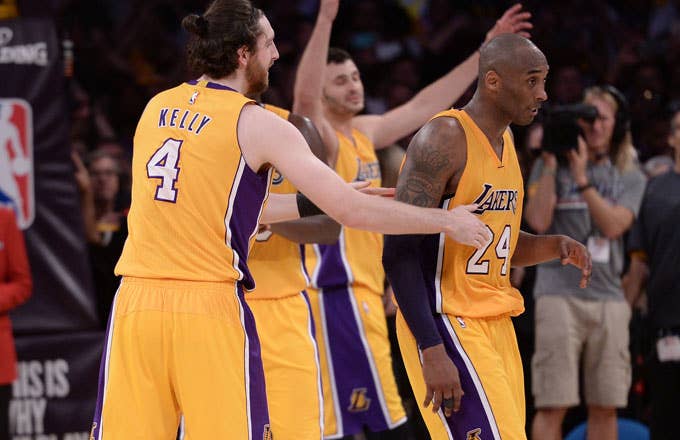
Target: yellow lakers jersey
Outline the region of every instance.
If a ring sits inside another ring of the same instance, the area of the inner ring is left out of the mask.
[[[474,318],[521,314],[524,309],[522,296],[510,283],[511,260],[519,236],[524,193],[522,177],[514,145],[509,130],[503,136],[503,152],[500,161],[486,136],[464,110],[448,110],[434,116],[456,118],[464,130],[467,142],[467,161],[454,196],[444,200],[442,208],[450,210],[459,205],[477,204],[479,208],[475,212],[492,233],[492,240],[479,250],[456,242],[443,234],[434,235],[424,243],[426,258],[422,263],[428,277],[431,303],[438,313]]]
[[[382,295],[384,288],[384,271],[381,263],[383,243],[382,234],[342,227],[338,242],[333,245],[315,245],[307,249],[307,265],[312,276],[312,285],[316,288],[324,288],[337,287],[349,284],[364,287],[377,294]],[[339,142],[339,151],[335,170],[346,182],[359,181],[370,181],[373,186],[381,186],[380,168],[373,144],[364,134],[354,128],[352,134],[354,141],[336,131]]]
[[[289,115],[290,115],[290,111],[270,104],[263,104],[263,107],[273,113],[279,116],[283,119],[287,121],[288,121]]]
[[[308,282],[303,263],[302,248],[300,244],[291,241],[279,235],[266,231],[258,234],[248,261],[248,265],[257,283],[257,288],[249,294],[249,299],[266,299],[297,295],[306,288]],[[290,181],[285,178],[274,169],[271,189],[272,193],[287,194],[293,194],[297,191]],[[287,120],[290,112],[275,106],[265,104],[264,107],[268,110]]]
[[[254,283],[246,263],[270,184],[271,171],[256,173],[244,161],[237,138],[237,123],[243,107],[252,101],[230,88],[214,83],[190,81],[156,95],[147,105],[141,117],[135,134],[132,167],[132,203],[128,218],[129,234],[116,269],[117,274],[136,277],[204,281],[229,281],[240,280],[246,289],[253,289]]]

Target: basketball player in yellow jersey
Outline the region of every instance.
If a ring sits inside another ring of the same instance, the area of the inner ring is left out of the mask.
[[[271,427],[278,440],[321,439],[323,431],[323,403],[317,346],[314,335],[315,331],[308,297],[306,291],[308,280],[303,259],[304,242],[330,244],[337,241],[340,229],[338,224],[326,216],[315,216],[294,221],[275,224],[258,234],[249,258],[249,267],[257,285],[256,289],[245,297],[254,315],[260,340]],[[325,150],[318,133],[309,119],[270,105],[263,106],[298,127],[316,156],[325,161]],[[281,194],[295,194],[296,190],[286,178],[274,170],[271,192]]]
[[[298,129],[244,96],[261,92],[267,87],[269,68],[278,57],[272,27],[259,9],[253,7],[248,0],[215,0],[204,14],[186,16],[182,24],[189,32],[188,61],[201,78],[162,92],[151,99],[140,118],[135,135],[132,166],[132,203],[128,219],[129,234],[115,272],[123,277],[112,308],[99,377],[99,390],[91,438],[100,440],[143,439],[172,439],[176,434],[181,413],[184,417],[185,439],[271,439],[272,433],[269,422],[259,342],[252,313],[243,298],[255,285],[246,261],[259,224],[290,220],[317,211],[304,196],[268,194],[273,165],[322,210],[343,224],[386,233],[435,233],[443,230],[458,241],[481,246],[488,234],[482,223],[467,211],[446,212],[436,209],[428,210],[357,192],[312,154]]]
[[[477,89],[471,101],[461,110],[450,110],[438,114],[420,130],[411,142],[397,188],[397,199],[419,206],[440,207],[445,210],[466,206],[485,223],[492,236],[483,247],[478,249],[454,242],[441,235],[421,236],[386,236],[383,260],[388,278],[392,284],[400,310],[397,325],[400,346],[414,394],[424,402],[421,410],[432,439],[505,440],[525,440],[525,404],[521,362],[510,317],[523,312],[522,297],[509,281],[511,266],[524,266],[558,258],[565,264],[572,264],[582,269],[581,287],[587,283],[591,269],[590,257],[583,245],[565,236],[536,236],[520,231],[523,195],[523,183],[509,124],[529,125],[547,97],[544,86],[548,70],[546,58],[534,44],[520,36],[506,33],[486,43],[481,50]],[[425,409],[432,402],[432,412]]]
[[[309,271],[313,274],[310,295],[317,324],[325,395],[325,437],[332,440],[367,430],[373,432],[392,430],[392,439],[404,435],[406,417],[395,381],[382,298],[384,291],[384,273],[381,262],[383,240],[379,234],[343,228],[337,245],[314,247],[318,265]],[[417,129],[433,115],[451,105],[467,88],[475,78],[477,53],[416,95],[411,101],[382,115],[358,115],[364,105],[363,86],[356,66],[348,53],[338,49],[328,48],[332,24],[338,9],[339,0],[322,0],[316,24],[298,67],[293,111],[311,118],[319,129],[328,153],[329,163],[346,182],[365,180],[380,186],[381,176],[375,150],[388,146]],[[521,12],[517,4],[503,16],[489,33],[489,37],[502,32],[523,32],[532,26],[526,21],[530,14]]]

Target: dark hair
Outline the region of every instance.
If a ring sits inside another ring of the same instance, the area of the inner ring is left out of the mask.
[[[328,51],[327,60],[327,64],[339,64],[343,63],[347,60],[352,60],[351,56],[346,50],[335,47],[330,47]]]
[[[258,21],[264,13],[259,9],[254,7],[249,0],[215,0],[208,8],[203,15],[190,14],[183,19],[182,26],[192,35],[187,45],[187,55],[189,67],[197,73],[205,74],[213,78],[222,78],[234,72],[238,66],[238,55],[237,50],[244,45],[251,51],[255,51],[257,38],[261,32]]]

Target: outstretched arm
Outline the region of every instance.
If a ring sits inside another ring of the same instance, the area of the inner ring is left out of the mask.
[[[355,126],[369,137],[373,142],[376,148],[382,148],[390,145],[419,128],[430,118],[437,113],[450,107],[465,92],[475,79],[478,73],[479,51],[476,51],[460,64],[455,67],[448,73],[422,90],[406,103],[382,115],[367,115],[356,117],[354,121]],[[521,12],[521,5],[517,4],[507,10],[488,33],[485,42],[502,33],[516,33],[527,36],[527,32],[532,26],[528,20],[531,15],[527,12]]]
[[[317,20],[309,40],[301,57],[295,79],[293,112],[302,115],[309,117],[316,126],[328,151],[335,151],[338,141],[334,130],[323,114],[322,99],[324,75],[328,53],[332,25],[338,10],[339,0],[321,0]]]
[[[237,130],[244,157],[251,169],[258,170],[271,163],[324,212],[348,227],[392,234],[445,232],[455,240],[478,248],[487,242],[488,234],[485,225],[474,216],[464,214],[460,211],[448,212],[438,209],[425,209],[412,206],[382,197],[373,197],[354,190],[352,186],[346,183],[333,171],[311,154],[300,133],[292,126],[271,113],[257,106],[247,105],[242,111]],[[285,150],[270,147],[277,144],[284,144],[288,146]],[[272,208],[273,200],[269,200],[268,209]],[[294,202],[288,207],[296,210]]]

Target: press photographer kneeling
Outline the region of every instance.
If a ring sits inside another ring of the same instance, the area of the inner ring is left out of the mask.
[[[631,378],[628,325],[630,318],[630,310],[622,292],[621,279],[624,258],[623,235],[631,226],[639,209],[645,186],[645,178],[638,165],[630,131],[628,106],[622,94],[611,86],[587,88],[582,106],[557,109],[547,113],[542,152],[531,172],[524,218],[537,233],[565,234],[586,244],[592,256],[593,270],[590,284],[584,289],[578,289],[579,271],[561,267],[559,260],[538,266],[534,294],[536,301],[536,347],[532,362],[532,390],[537,411],[532,428],[532,438],[544,440],[561,439],[562,422],[568,408],[579,404],[579,366],[584,368],[583,396],[588,409],[588,438],[616,439],[616,408],[626,407]]]

